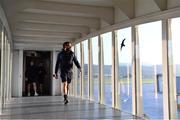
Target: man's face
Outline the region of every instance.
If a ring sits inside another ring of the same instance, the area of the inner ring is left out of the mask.
[[[71,50],[71,43],[67,44],[66,44],[65,48],[67,49],[65,50]]]

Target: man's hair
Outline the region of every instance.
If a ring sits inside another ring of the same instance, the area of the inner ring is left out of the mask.
[[[70,42],[64,42],[63,45],[63,49],[64,49],[66,45],[70,44]]]

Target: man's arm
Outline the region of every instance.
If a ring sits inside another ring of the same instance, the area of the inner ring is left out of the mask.
[[[80,63],[78,61],[76,55],[75,57],[75,53],[74,56],[73,60],[78,69],[81,69]]]
[[[58,70],[60,65],[60,54],[58,54],[58,55],[55,68],[55,74],[57,75]]]

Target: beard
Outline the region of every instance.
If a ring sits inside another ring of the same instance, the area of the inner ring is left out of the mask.
[[[66,48],[66,51],[71,51],[71,48]]]

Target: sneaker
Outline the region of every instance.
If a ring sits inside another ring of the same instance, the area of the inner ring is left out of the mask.
[[[64,103],[67,99],[67,95],[64,95]]]
[[[69,103],[70,102],[66,99],[64,103],[65,105]]]
[[[37,92],[35,92],[35,96],[38,96]]]

